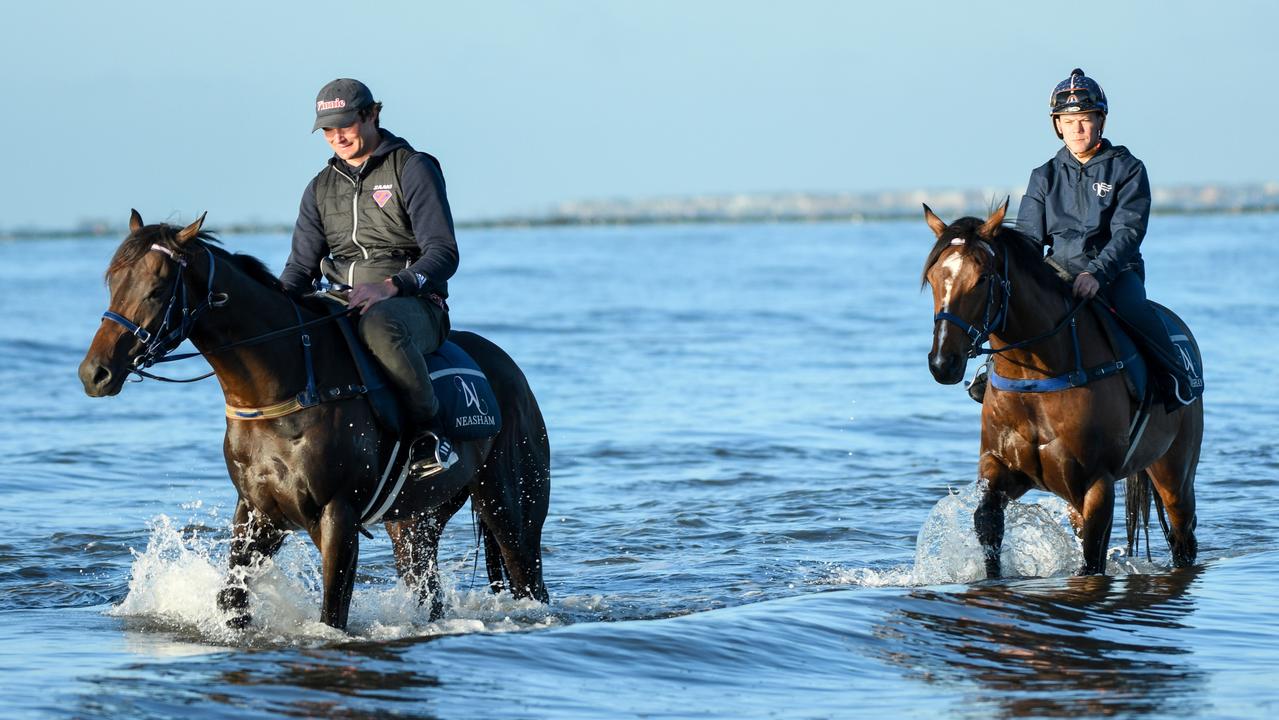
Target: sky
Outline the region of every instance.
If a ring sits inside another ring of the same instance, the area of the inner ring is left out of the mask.
[[[320,133],[310,134],[316,92],[337,76],[361,78],[384,104],[383,126],[441,159],[455,218],[470,221],[544,212],[564,201],[753,193],[1017,187],[1060,146],[1047,119],[1049,91],[1078,65],[1103,85],[1112,106],[1105,134],[1146,162],[1154,185],[1279,181],[1274,125],[1279,117],[1279,3],[1265,1],[1053,2],[847,2],[720,0],[429,2],[298,2],[48,1],[5,4],[0,54],[5,72],[1,126],[11,164],[0,191],[0,230],[69,228],[93,220],[123,226],[134,207],[149,221],[185,222],[208,210],[210,224],[293,222],[302,190],[331,154]]]

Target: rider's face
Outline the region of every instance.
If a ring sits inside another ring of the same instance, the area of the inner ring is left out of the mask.
[[[1096,147],[1101,140],[1102,123],[1100,114],[1095,112],[1060,115],[1056,117],[1056,123],[1066,145],[1074,156],[1086,155]]]
[[[375,148],[380,137],[373,116],[363,120],[358,120],[351,125],[339,128],[323,128],[325,139],[339,158],[352,165],[362,165]]]

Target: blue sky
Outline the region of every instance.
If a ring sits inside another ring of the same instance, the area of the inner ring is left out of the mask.
[[[0,195],[0,229],[69,227],[91,218],[123,225],[132,206],[150,220],[183,221],[208,209],[211,225],[245,221],[292,222],[303,187],[329,155],[321,137],[309,134],[315,94],[326,81],[341,76],[360,77],[384,103],[384,126],[442,159],[455,216],[463,220],[541,211],[561,201],[601,198],[800,191],[822,192],[1017,186],[1058,147],[1047,120],[1047,93],[1077,65],[1102,82],[1113,107],[1106,134],[1146,161],[1154,184],[1274,182],[1279,176],[1276,142],[1279,3],[1263,2],[792,2],[716,1],[435,3],[431,2],[50,2],[5,6],[3,134],[15,159]]]

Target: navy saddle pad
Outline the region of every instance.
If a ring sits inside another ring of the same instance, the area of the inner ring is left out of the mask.
[[[440,404],[441,417],[448,437],[455,441],[483,439],[497,435],[501,428],[501,418],[497,399],[488,379],[478,365],[461,347],[447,340],[437,351],[426,356],[432,387]]]
[[[1170,310],[1155,302],[1150,303],[1168,332],[1174,346],[1192,382],[1191,390],[1194,397],[1201,397],[1204,391],[1202,357],[1188,330]],[[1107,330],[1116,352],[1122,357],[1129,357],[1137,354],[1136,360],[1125,367],[1130,390],[1136,399],[1140,399],[1144,394],[1151,370],[1147,361],[1138,352],[1138,346],[1115,318],[1110,313],[1098,308],[1097,313]]]

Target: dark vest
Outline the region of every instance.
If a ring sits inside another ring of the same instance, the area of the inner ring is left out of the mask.
[[[404,146],[382,156],[370,158],[362,176],[350,176],[345,165],[335,160],[318,176],[315,188],[316,199],[331,257],[322,263],[324,274],[329,280],[349,285],[381,281],[409,265],[419,257],[421,251],[415,239],[400,188],[401,170],[414,151]]]

